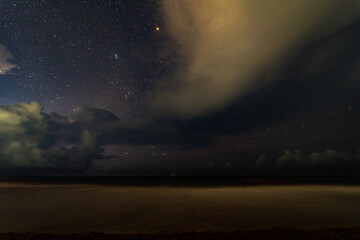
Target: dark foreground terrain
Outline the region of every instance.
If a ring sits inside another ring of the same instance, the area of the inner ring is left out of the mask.
[[[275,240],[310,240],[323,239],[330,240],[334,239],[347,240],[356,240],[360,239],[360,228],[326,228],[318,230],[308,231],[289,229],[274,228],[274,229],[258,230],[248,231],[222,232],[218,233],[206,232],[195,233],[197,232],[185,233],[161,234],[109,234],[99,233],[77,234],[54,234],[22,233],[0,233],[0,240],[24,240],[22,239],[31,240],[151,240],[171,240],[173,239],[180,240],[184,239],[189,240],[201,240],[205,239],[210,240]]]

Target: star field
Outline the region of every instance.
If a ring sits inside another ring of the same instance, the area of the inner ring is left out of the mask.
[[[141,110],[143,93],[151,84],[152,73],[161,62],[154,54],[161,48],[154,20],[154,7],[151,2],[145,3],[130,1],[5,1],[1,3],[1,41],[7,44],[9,49],[14,51],[18,60],[17,75],[9,76],[2,84],[2,95],[15,101],[37,101],[45,105],[47,111],[54,111],[65,114],[79,106],[83,105],[110,110],[118,114],[129,113],[135,113]]]

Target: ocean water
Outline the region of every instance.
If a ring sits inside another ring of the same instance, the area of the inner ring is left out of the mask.
[[[184,186],[162,185],[142,185],[79,183],[53,183],[39,182],[33,183],[0,181],[0,232],[44,232],[61,233],[84,232],[131,233],[161,233],[199,231],[229,231],[241,229],[253,229],[279,227],[290,228],[313,229],[324,227],[341,227],[360,226],[360,185],[313,184],[239,185],[200,186],[188,184]]]

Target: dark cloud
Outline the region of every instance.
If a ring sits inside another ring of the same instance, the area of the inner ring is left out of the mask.
[[[289,168],[293,167],[297,168],[326,167],[360,167],[360,153],[339,152],[335,150],[329,149],[322,152],[316,152],[309,154],[302,153],[301,150],[297,150],[293,151],[286,150],[282,156],[276,160],[275,165],[280,168]]]
[[[305,176],[357,176],[360,168],[360,154],[359,150],[349,151],[338,151],[333,149],[329,149],[322,151],[310,152],[306,152],[299,149],[294,150],[285,150],[282,155],[272,156],[260,155],[257,159],[253,161],[253,165],[252,170],[247,170],[256,175],[262,175]]]
[[[267,167],[266,163],[267,157],[263,155],[260,155],[257,159],[255,164],[255,168],[258,169],[263,169]]]
[[[135,117],[120,118],[105,110],[85,107],[78,107],[75,111],[65,117],[55,113],[49,113],[51,121],[57,126],[59,139],[64,144],[74,143],[77,139],[79,135],[85,128],[92,132],[96,133],[99,144],[103,145],[116,144],[133,144],[137,145],[154,144],[172,145],[185,148],[196,147],[209,143],[209,139],[201,134],[195,132],[190,129],[185,128],[178,122],[167,119],[151,118],[145,116]]]
[[[75,171],[90,174],[114,174],[118,173],[129,175],[133,173],[142,174],[196,174],[210,173],[215,174],[253,174],[290,169],[322,168],[322,171],[331,168],[348,168],[360,166],[360,154],[343,151],[327,150],[304,155],[299,149],[293,152],[286,150],[282,156],[274,159],[265,153],[256,159],[253,155],[258,151],[262,151],[267,148],[261,147],[257,151],[254,145],[255,141],[247,139],[246,135],[220,136],[220,132],[212,130],[209,126],[199,131],[175,121],[155,120],[139,120],[135,122],[128,119],[121,119],[107,111],[83,107],[79,108],[73,113],[67,116],[62,116],[54,113],[44,114],[42,106],[36,102],[0,107],[0,164],[3,169],[16,173],[19,168],[23,171],[41,173],[42,170],[70,174]],[[249,146],[245,146],[244,141],[249,141]],[[316,147],[324,147],[316,143]],[[274,142],[274,137],[268,141]]]

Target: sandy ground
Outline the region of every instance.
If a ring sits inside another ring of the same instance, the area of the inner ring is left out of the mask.
[[[214,232],[279,227],[286,228],[315,229],[323,227],[347,227],[360,226],[360,186],[328,186],[324,185],[282,186],[253,186],[205,188],[201,187],[137,187],[86,185],[57,185],[6,183],[1,182],[0,187],[0,232],[45,232],[60,233],[83,232],[128,233],[161,233],[203,231],[209,230]]]

